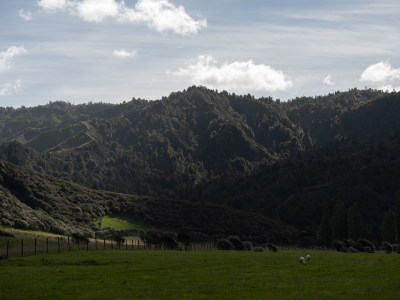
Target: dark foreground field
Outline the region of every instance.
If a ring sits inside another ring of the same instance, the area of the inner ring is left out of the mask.
[[[370,254],[348,254],[332,252],[314,252],[284,251],[276,253],[236,252],[214,251],[210,252],[148,251],[113,251],[84,251],[43,254],[24,257],[14,257],[0,261],[0,299],[176,299],[400,299],[400,255],[380,253]],[[299,264],[298,257],[306,254],[311,254],[311,260],[304,265]]]

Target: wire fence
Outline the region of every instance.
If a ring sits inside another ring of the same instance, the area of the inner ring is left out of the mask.
[[[140,250],[158,251],[156,250],[172,250],[164,245],[145,244],[139,239],[127,239],[122,242],[118,242],[111,239],[99,239],[75,240],[70,237],[48,237],[46,238],[0,238],[0,259],[7,258],[11,256],[22,256],[45,253],[68,251],[82,251],[105,250],[123,250],[127,251]],[[210,251],[217,250],[215,242],[203,242],[201,243],[192,243],[188,246],[184,246],[183,244],[179,244],[178,248],[172,249],[175,250],[200,251]]]

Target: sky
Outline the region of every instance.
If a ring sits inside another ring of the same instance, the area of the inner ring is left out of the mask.
[[[201,85],[221,91],[285,100],[303,96],[325,95],[332,92],[365,87],[390,91],[400,89],[400,0],[369,1],[365,0],[283,0],[279,1],[243,0],[66,0],[0,0],[0,106],[34,106],[60,100],[77,104],[92,101],[119,103],[136,98],[155,100],[194,85]]]

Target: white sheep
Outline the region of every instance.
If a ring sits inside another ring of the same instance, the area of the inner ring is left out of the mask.
[[[308,261],[311,259],[310,255],[307,255],[306,258],[307,262]]]
[[[305,264],[305,259],[302,255],[299,259],[299,261],[301,264]]]

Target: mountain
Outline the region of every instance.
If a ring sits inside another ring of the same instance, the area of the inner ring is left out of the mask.
[[[298,98],[285,102],[268,98],[256,99],[250,95],[238,95],[210,90],[204,87],[191,87],[186,90],[174,93],[157,101],[137,99],[117,105],[98,103],[77,105],[61,102],[53,102],[43,106],[17,109],[7,108],[0,109],[0,158],[38,172],[67,180],[94,189],[99,189],[160,199],[152,208],[173,206],[178,207],[170,201],[190,200],[192,205],[220,204],[285,222],[302,230],[309,236],[314,235],[320,223],[323,207],[333,208],[335,202],[342,201],[348,208],[358,204],[364,222],[367,235],[371,236],[378,231],[384,213],[393,206],[398,184],[398,142],[396,135],[400,130],[400,93],[385,93],[371,89],[337,92],[324,96]]]
[[[136,99],[124,104],[109,106],[102,104],[92,104],[75,108],[77,114],[69,113],[74,107],[64,103],[51,103],[40,108],[24,109],[5,111],[2,117],[4,125],[0,132],[8,132],[4,135],[1,157],[13,163],[55,176],[71,180],[89,187],[96,186],[103,189],[136,194],[173,195],[176,189],[184,189],[187,184],[204,182],[210,178],[234,174],[249,173],[259,166],[272,163],[289,152],[302,148],[304,135],[279,109],[279,105],[270,99],[257,100],[249,96],[244,97],[194,87],[182,92],[175,93],[159,101],[150,102]],[[250,109],[249,115],[255,113],[254,120],[248,122],[243,110],[247,105]],[[55,121],[40,125],[44,115],[54,116]],[[15,125],[15,118],[24,120],[23,124]]]
[[[286,102],[275,101],[270,98],[256,99],[250,95],[240,96],[223,91],[219,92],[200,87],[191,87],[184,91],[175,93],[158,101],[148,101],[137,99],[119,105],[101,104],[72,105],[68,103],[56,102],[35,108],[3,109],[0,113],[0,141],[4,142],[0,149],[0,158],[25,167],[57,177],[70,180],[85,186],[132,194],[177,197],[191,185],[204,183],[213,178],[223,178],[235,175],[249,174],[261,167],[267,166],[313,147],[327,145],[330,141],[346,137],[353,137],[365,140],[386,138],[400,129],[397,113],[400,109],[399,94],[395,93],[390,94],[372,90],[352,90],[319,97],[299,98]]]
[[[75,232],[88,237],[94,236],[94,232],[99,229],[94,221],[105,215],[116,214],[129,215],[140,221],[159,228],[171,228],[178,231],[182,230],[210,235],[225,235],[236,234],[246,239],[284,243],[294,243],[297,238],[297,230],[281,222],[270,219],[257,214],[243,212],[215,204],[148,197],[128,195],[89,189],[69,182],[16,166],[8,162],[0,161],[0,221],[1,225],[25,229],[39,230],[61,234],[70,235]]]

